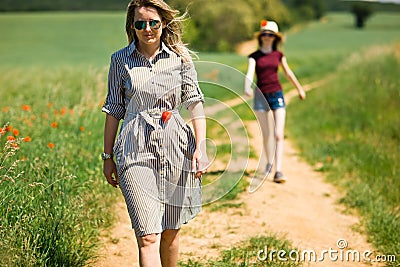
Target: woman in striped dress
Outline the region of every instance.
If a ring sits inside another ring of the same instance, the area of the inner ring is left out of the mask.
[[[104,134],[103,172],[109,184],[115,187],[119,186],[124,196],[131,221],[138,243],[140,266],[176,266],[178,261],[179,231],[181,225],[194,218],[201,209],[201,177],[206,171],[208,162],[205,146],[206,124],[203,109],[203,97],[197,81],[197,75],[188,50],[181,41],[181,23],[177,17],[178,11],[171,9],[163,0],[132,0],[127,7],[126,28],[129,45],[113,54],[111,58],[108,81],[108,94],[102,110],[106,113],[106,118]],[[183,105],[190,111],[194,131],[194,135],[177,110]],[[116,138],[120,119],[123,120],[117,139]]]

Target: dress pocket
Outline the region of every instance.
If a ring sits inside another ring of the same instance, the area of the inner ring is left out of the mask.
[[[189,125],[186,125],[182,128],[180,137],[181,135],[182,149],[183,147],[182,152],[184,153],[185,157],[185,159],[192,160],[194,152],[196,148],[196,143],[194,135],[191,128],[190,129]]]

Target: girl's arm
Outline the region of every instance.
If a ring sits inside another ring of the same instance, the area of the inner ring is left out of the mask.
[[[206,152],[206,121],[202,102],[197,102],[192,104],[188,107],[191,117],[193,125],[196,141],[196,149],[193,156],[192,167],[192,171],[196,172],[195,177],[198,178],[207,172],[207,168],[209,164],[208,159]]]
[[[251,87],[251,86],[253,82],[254,74],[255,72],[256,62],[254,58],[249,58],[248,61],[248,68],[247,73],[245,79],[245,83],[244,94],[252,97],[253,91]]]
[[[288,65],[286,57],[282,57],[281,61],[281,65],[283,69],[285,75],[288,80],[295,86],[298,91],[298,92],[300,99],[304,100],[306,97],[305,91],[303,89],[300,83],[297,79],[295,75]]]

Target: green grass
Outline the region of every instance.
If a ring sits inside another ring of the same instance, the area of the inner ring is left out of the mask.
[[[381,47],[364,50],[352,56],[355,60],[337,73],[335,79],[320,89],[310,93],[307,102],[295,103],[288,108],[288,126],[290,134],[296,141],[303,155],[313,164],[318,164],[319,170],[327,173],[329,180],[340,186],[347,192],[342,201],[350,207],[357,209],[363,217],[363,226],[370,242],[382,252],[389,255],[400,255],[400,213],[399,209],[400,197],[400,182],[399,178],[400,160],[400,127],[400,120],[398,109],[400,102],[400,83],[397,76],[400,71],[400,63],[399,50],[398,45],[387,48]]]
[[[321,22],[314,22],[291,30],[284,45],[284,52],[288,59],[288,63],[295,71],[298,76],[306,81],[313,80],[318,80],[327,74],[337,70],[337,66],[341,64],[351,53],[370,46],[377,45],[382,45],[395,42],[400,40],[400,21],[398,18],[398,13],[377,13],[368,20],[364,29],[360,30],[353,27],[353,16],[345,13],[331,13]]]
[[[107,187],[105,180],[101,178],[101,161],[98,156],[102,148],[102,128],[104,118],[98,107],[101,101],[96,87],[104,87],[104,76],[99,76],[98,70],[63,68],[53,71],[51,75],[47,75],[39,68],[32,71],[13,69],[2,72],[1,85],[8,90],[2,90],[0,94],[1,103],[0,122],[3,133],[0,137],[0,148],[4,148],[0,153],[0,215],[2,219],[0,226],[0,265],[11,266],[84,266],[96,256],[96,246],[98,234],[101,229],[111,224],[112,214],[109,210],[116,192]],[[16,136],[16,142],[7,141],[8,136]],[[9,146],[13,144],[19,146],[18,151]],[[13,127],[8,132],[3,125]]]
[[[250,266],[255,267],[267,266],[272,267],[281,267],[302,266],[302,264],[295,260],[279,261],[276,254],[270,252],[273,251],[284,251],[288,260],[289,258],[290,252],[295,249],[288,240],[283,237],[273,234],[266,236],[261,236],[253,237],[236,245],[232,248],[227,250],[221,251],[219,259],[210,259],[204,262],[191,260],[187,262],[181,262],[178,266],[185,267],[197,267],[201,266],[212,267],[231,267],[235,266],[240,267]]]
[[[39,66],[48,69],[57,68],[61,66],[74,66],[81,65],[86,66],[90,65],[98,67],[106,66],[109,62],[111,53],[128,43],[124,33],[125,16],[125,12],[38,12],[36,13],[8,13],[0,14],[0,31],[2,38],[0,45],[0,65],[14,67],[35,67]]]

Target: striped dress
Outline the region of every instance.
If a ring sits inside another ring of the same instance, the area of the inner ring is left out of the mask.
[[[183,62],[181,57],[174,53],[163,42],[159,52],[153,60],[149,61],[136,49],[134,43],[114,53],[111,58],[108,81],[108,93],[102,111],[113,116],[119,120],[123,119],[122,126],[114,146],[114,150],[119,178],[119,185],[124,196],[134,231],[137,236],[142,236],[155,233],[160,233],[166,229],[178,229],[185,223],[196,216],[201,209],[201,179],[194,178],[195,173],[191,171],[192,159],[196,144],[194,136],[190,128],[181,117],[178,111],[181,106],[188,108],[191,104],[205,101],[198,85],[196,72],[192,62]],[[168,121],[164,122],[161,118],[163,111],[169,111],[173,114]]]

